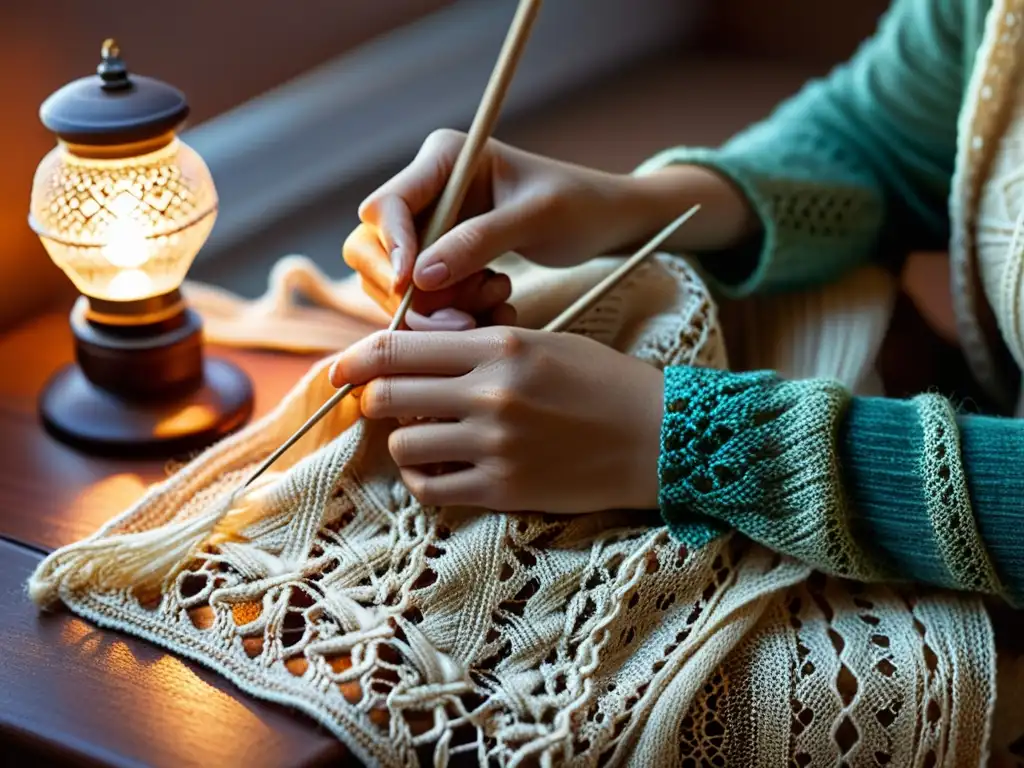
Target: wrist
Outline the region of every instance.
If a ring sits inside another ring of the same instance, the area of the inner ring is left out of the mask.
[[[659,465],[661,450],[661,437],[664,418],[664,376],[662,371],[646,363],[642,363],[636,368],[635,385],[632,389],[635,408],[623,409],[628,415],[629,427],[633,440],[622,442],[626,452],[622,459],[627,469],[626,482],[622,485],[628,496],[622,504],[623,508],[653,510],[659,508]]]
[[[695,204],[701,204],[701,211],[670,238],[665,247],[666,251],[695,252],[715,252],[739,246],[757,233],[760,224],[750,204],[740,189],[724,176],[710,169],[695,165],[671,165],[647,174],[628,176],[623,182],[627,189],[629,215],[634,227],[633,241],[638,244],[646,241]]]

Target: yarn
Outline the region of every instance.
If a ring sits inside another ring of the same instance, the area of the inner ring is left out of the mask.
[[[466,752],[481,764],[680,765],[713,762],[767,765],[934,761],[936,765],[979,764],[986,753],[994,696],[993,636],[983,606],[974,597],[920,594],[814,576],[804,564],[727,533],[690,548],[633,511],[564,517],[498,514],[474,509],[423,509],[404,489],[386,451],[387,426],[361,420],[354,402],[308,436],[272,477],[225,509],[226,493],[328,394],[327,359],[317,364],[271,414],[191,461],[94,536],[51,554],[32,577],[30,592],[42,602],[57,597],[74,612],[100,625],[129,632],[208,665],[253,695],[294,707],[314,717],[368,765],[410,766],[425,748],[439,766]],[[680,259],[660,256],[587,314],[573,328],[660,366],[727,366],[717,309],[696,273]],[[514,297],[521,316],[538,326],[615,266],[607,259],[580,270],[538,270],[513,258],[504,262],[531,289]],[[860,376],[869,366],[850,364],[843,370]],[[855,306],[874,307],[852,292]]]
[[[1024,330],[1018,318],[1022,292],[1020,264],[1024,254],[1019,230],[1023,200],[1019,183],[1022,153],[1021,133],[1024,129],[1021,93],[1018,87],[1024,24],[1024,3],[1020,0],[994,0],[986,17],[985,33],[969,83],[959,121],[957,158],[950,199],[951,238],[950,243],[952,295],[961,346],[976,378],[996,401],[1011,409],[1017,398],[1013,380],[1024,361]]]

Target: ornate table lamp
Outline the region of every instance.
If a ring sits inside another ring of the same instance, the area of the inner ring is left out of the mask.
[[[217,210],[217,195],[210,172],[199,155],[175,135],[189,112],[183,93],[162,82],[128,73],[114,40],[105,41],[96,75],[71,82],[50,96],[40,108],[41,121],[58,137],[58,145],[41,161],[33,182],[29,221],[51,257],[82,293],[70,316],[77,360],[54,375],[40,396],[40,412],[45,427],[58,438],[90,452],[129,455],[169,455],[201,448],[242,425],[251,414],[253,394],[250,379],[231,362],[204,356],[200,318],[184,304],[179,288],[194,258],[212,230]]]

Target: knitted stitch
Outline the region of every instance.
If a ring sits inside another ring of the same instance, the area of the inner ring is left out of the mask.
[[[662,512],[672,531],[681,541],[695,541],[701,530],[714,530],[715,522],[692,522],[694,512],[742,532],[762,544],[812,564],[827,573],[869,581],[898,578],[1002,596],[1024,605],[1024,514],[1020,510],[1024,481],[1019,480],[1019,463],[1024,453],[1024,422],[956,415],[945,398],[927,394],[905,402],[875,398],[852,398],[843,386],[828,380],[785,381],[770,372],[743,373],[673,368],[666,371],[666,401],[660,467]],[[970,451],[961,451],[960,424],[970,436]]]
[[[318,369],[264,422],[193,463],[81,547],[50,557],[32,581],[40,600],[59,596],[81,615],[154,640],[213,666],[252,693],[302,708],[335,731],[361,758],[408,765],[416,746],[433,743],[437,763],[466,746],[480,759],[669,764],[682,761],[748,764],[979,764],[985,756],[993,694],[990,633],[980,604],[968,597],[903,594],[886,588],[807,578],[798,563],[729,537],[714,539],[692,554],[607,515],[547,525],[530,517],[522,530],[500,516],[419,510],[362,448],[374,441],[356,425],[334,441],[324,429],[298,448],[303,460],[267,481],[270,489],[254,506],[232,511],[206,540],[202,534],[220,512],[206,506],[319,401]],[[768,231],[760,252],[707,255],[702,264],[737,294],[820,283],[905,240],[922,247],[944,228],[940,204],[948,185],[950,127],[940,116],[961,97],[963,76],[977,48],[981,2],[900,0],[859,57],[717,153],[681,150],[672,158],[716,165],[751,195]],[[827,552],[835,569],[884,569],[864,556],[844,499],[826,495],[826,511],[840,521],[782,527],[792,546]],[[815,453],[811,470],[793,463],[800,451],[783,440],[765,462],[781,487],[817,495],[834,462]],[[148,578],[167,566],[180,567],[154,606],[130,589],[103,588],[122,562]],[[156,541],[168,544],[164,559],[107,559],[109,553]],[[813,424],[795,392],[779,394],[780,421],[795,413],[794,425]],[[1005,579],[1006,562],[991,542],[988,516],[974,519],[997,573]],[[657,364],[671,360],[648,335],[646,347],[617,342]],[[761,436],[749,402],[721,409]],[[173,547],[200,536],[202,552],[175,564]],[[837,389],[817,398],[829,408],[841,406],[845,395]],[[971,575],[935,554],[943,574]],[[416,732],[415,712],[432,715],[430,730]],[[738,496],[749,503],[759,493],[748,480]],[[257,341],[256,334],[223,324],[222,331]],[[948,520],[948,511],[935,506],[925,519]],[[694,348],[690,337],[672,342],[675,351]],[[964,429],[962,450],[980,449]],[[455,732],[469,729],[470,741],[460,745]],[[956,513],[963,514],[961,481]],[[690,493],[699,503],[703,482]],[[603,324],[614,341],[616,324]]]
[[[724,374],[716,371],[672,368],[665,373],[666,402],[660,468],[662,509],[670,528],[689,509],[723,521],[770,547],[835,573],[865,580],[881,576],[854,542],[847,523],[849,518],[839,484],[838,460],[834,449],[836,424],[848,397],[842,387],[818,382],[778,382],[771,373]]]
[[[758,252],[706,254],[700,263],[726,295],[745,295],[821,285],[870,260],[896,260],[908,249],[933,250],[947,246],[949,229],[948,203],[957,149],[957,115],[964,99],[967,77],[984,34],[990,0],[895,0],[874,34],[849,61],[835,68],[827,77],[812,81],[764,120],[744,130],[718,149],[681,147],[664,151],[640,166],[638,173],[648,173],[669,164],[696,164],[715,170],[735,182],[748,196],[766,232]]]
[[[414,766],[424,758],[442,766],[461,754],[481,765],[745,765],[894,764],[975,765],[984,762],[996,698],[993,634],[982,604],[972,596],[918,594],[812,577],[809,566],[727,533],[699,547],[680,546],[656,522],[630,511],[578,516],[507,515],[469,509],[424,509],[407,493],[386,451],[388,424],[361,421],[354,406],[335,411],[249,494],[218,503],[248,471],[329,395],[325,360],[310,371],[273,413],[193,460],[94,535],[45,558],[29,583],[33,596],[43,602],[58,599],[89,620],[143,637],[214,668],[248,692],[304,711],[338,736],[368,766]],[[714,305],[693,271],[680,260],[662,256],[582,318],[572,330],[615,345],[657,366],[721,368],[725,363]],[[608,259],[580,270],[518,269],[518,283],[533,289],[513,297],[522,317],[539,324],[611,268]],[[221,301],[221,335],[230,304],[248,326],[267,304]]]
[[[728,253],[703,254],[700,264],[722,295],[739,296],[820,285],[871,259],[895,267],[908,250],[950,249],[952,296],[961,344],[975,377],[999,407],[1010,413],[1018,400],[1024,347],[1024,323],[1020,321],[1022,236],[1019,187],[1024,117],[1019,82],[1024,1],[1012,0],[895,0],[874,34],[852,58],[781,105],[769,118],[747,129],[718,149],[679,147],[662,152],[637,169],[642,174],[670,164],[699,164],[721,173],[745,192],[764,227],[760,241]]]

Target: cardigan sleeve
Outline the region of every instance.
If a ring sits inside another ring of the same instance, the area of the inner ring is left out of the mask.
[[[863,581],[908,580],[1003,597],[1016,606],[1024,602],[1024,420],[959,414],[939,395],[921,395],[909,400],[853,397],[840,384],[826,380],[786,381],[769,372],[737,373],[675,366],[667,370],[660,470],[662,515],[675,536],[695,546],[717,531],[730,527],[776,551],[795,557],[829,573]]]
[[[810,287],[832,281],[846,271],[873,258],[900,258],[907,250],[944,248],[948,237],[947,202],[956,155],[958,114],[965,86],[963,55],[963,0],[895,0],[875,31],[850,60],[824,78],[812,81],[773,112],[717,149],[682,147],[668,149],[644,163],[636,172],[648,173],[672,164],[694,164],[710,168],[731,181],[747,196],[763,225],[759,241],[730,253],[698,254],[702,267],[719,291],[734,296]]]

